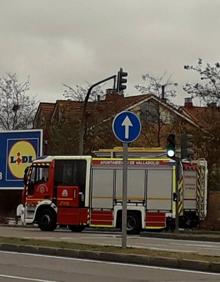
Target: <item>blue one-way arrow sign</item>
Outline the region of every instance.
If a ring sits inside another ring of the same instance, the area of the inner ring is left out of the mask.
[[[132,112],[128,111],[123,111],[116,115],[113,121],[112,126],[113,132],[117,139],[122,142],[128,143],[132,142],[138,138],[140,134],[141,128],[141,124],[139,119],[137,115]]]

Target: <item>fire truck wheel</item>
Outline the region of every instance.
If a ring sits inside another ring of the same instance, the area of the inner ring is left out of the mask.
[[[39,227],[42,231],[51,231],[55,230],[56,226],[56,217],[55,212],[49,209],[43,209],[40,214],[38,223]]]
[[[127,230],[128,234],[139,234],[141,228],[140,219],[137,213],[133,212],[128,212],[127,217]]]
[[[85,227],[86,226],[80,225],[68,225],[68,228],[73,232],[81,232]]]

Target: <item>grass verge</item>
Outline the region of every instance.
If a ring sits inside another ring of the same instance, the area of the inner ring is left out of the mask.
[[[121,247],[107,246],[94,245],[84,244],[80,244],[68,242],[61,241],[61,242],[45,240],[27,239],[8,237],[0,237],[0,244],[10,244],[28,246],[44,247],[55,248],[67,249],[80,250],[95,251],[102,252],[117,253],[130,255],[134,254],[135,255],[143,255],[153,257],[164,257],[180,259],[186,259],[204,261],[211,262],[220,263],[220,256],[216,256],[202,255],[192,252],[188,253],[189,252],[171,252],[159,250],[155,250],[135,248],[130,248],[122,249]]]

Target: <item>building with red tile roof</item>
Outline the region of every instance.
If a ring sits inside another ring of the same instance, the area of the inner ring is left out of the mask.
[[[152,94],[139,95],[126,97],[117,93],[113,90],[107,90],[105,97],[92,102],[88,102],[86,109],[86,133],[85,140],[87,153],[98,148],[112,147],[119,144],[115,139],[112,132],[111,125],[113,119],[117,113],[127,110],[132,111],[139,115],[142,123],[142,137],[133,145],[154,146],[161,146],[160,140],[164,139],[167,134],[168,130],[176,131],[181,126],[183,130],[186,126],[194,128],[199,128],[198,123],[188,115],[179,111],[178,108]],[[83,102],[66,100],[57,100],[56,103],[40,103],[34,122],[34,128],[43,128],[46,133],[45,136],[48,139],[49,147],[55,147],[52,151],[56,150],[62,153],[64,152],[58,149],[65,144],[66,149],[68,147],[69,153],[77,153],[77,148],[80,124],[82,116],[83,106]],[[155,133],[157,136],[157,142],[153,141]],[[70,143],[75,143],[74,147]]]

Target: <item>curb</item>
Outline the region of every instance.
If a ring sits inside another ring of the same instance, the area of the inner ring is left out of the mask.
[[[38,254],[65,257],[85,259],[91,259],[99,261],[104,261],[115,262],[140,265],[159,266],[170,268],[176,268],[188,270],[193,270],[207,272],[213,272],[220,273],[220,263],[211,262],[194,260],[170,258],[164,257],[153,257],[141,255],[129,254],[113,253],[94,251],[81,250],[67,249],[46,247],[30,246],[32,245],[26,246],[22,245],[6,244],[2,243],[0,246],[0,250],[4,251],[26,253]]]
[[[0,223],[0,227],[11,227],[15,228],[13,227],[18,228],[37,228],[37,226],[32,224],[23,225],[21,224],[6,224]]]

